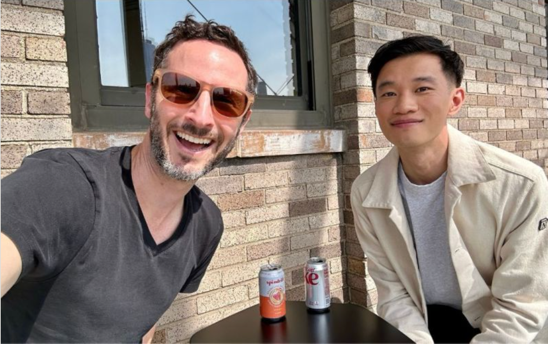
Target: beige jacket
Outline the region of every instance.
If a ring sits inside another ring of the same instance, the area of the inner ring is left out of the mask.
[[[474,327],[481,328],[481,333],[473,339],[473,343],[519,343],[534,342],[548,343],[548,325],[544,325],[548,315],[548,229],[540,230],[548,215],[548,181],[542,169],[530,162],[495,147],[475,141],[448,125],[449,137],[448,168],[445,189],[445,208],[452,259],[457,275],[463,302],[462,307],[464,315]],[[427,325],[426,308],[413,241],[398,188],[397,177],[399,154],[395,147],[384,159],[360,175],[353,184],[351,198],[357,234],[368,261],[369,272],[378,287],[378,314],[417,342],[432,342]]]

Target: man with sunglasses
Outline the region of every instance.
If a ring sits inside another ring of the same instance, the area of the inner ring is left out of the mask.
[[[134,147],[118,147],[100,151],[80,149],[57,149],[41,151],[26,158],[21,167],[2,181],[1,281],[2,285],[2,342],[135,342],[152,339],[154,324],[168,308],[179,292],[191,293],[196,291],[224,231],[220,211],[211,200],[194,185],[197,180],[218,165],[232,149],[239,134],[249,119],[257,77],[244,46],[231,29],[213,22],[199,23],[187,16],[184,21],[178,22],[155,52],[154,71],[151,83],[147,84],[145,114],[150,120],[150,127],[142,143]]]

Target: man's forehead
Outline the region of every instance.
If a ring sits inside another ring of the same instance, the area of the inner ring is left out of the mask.
[[[215,84],[218,83],[218,78],[229,78],[229,85],[236,87],[245,87],[247,83],[247,70],[240,55],[234,51],[218,43],[201,39],[179,42],[168,54],[166,59],[165,68],[192,75],[204,81]],[[236,85],[240,83],[244,85]],[[226,84],[223,79],[223,84]]]
[[[417,79],[421,78],[425,81],[431,81],[431,79],[436,79],[436,76],[443,72],[441,60],[438,56],[431,54],[414,54],[396,58],[388,62],[381,68],[378,79],[380,80],[386,78],[413,79]]]

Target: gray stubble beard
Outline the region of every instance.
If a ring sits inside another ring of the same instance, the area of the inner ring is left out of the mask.
[[[236,134],[227,145],[224,149],[220,151],[217,155],[208,162],[206,164],[202,170],[191,172],[184,171],[184,167],[179,167],[171,162],[167,156],[167,150],[162,138],[162,131],[160,127],[155,104],[155,91],[153,91],[151,98],[151,110],[150,131],[151,147],[152,153],[157,163],[168,177],[180,181],[195,181],[208,173],[216,167],[223,161],[233,148],[241,129],[242,125],[239,126]],[[182,163],[185,164],[191,160],[181,157],[183,161]],[[194,126],[186,127],[189,128],[195,128]],[[196,127],[195,131],[199,131]]]

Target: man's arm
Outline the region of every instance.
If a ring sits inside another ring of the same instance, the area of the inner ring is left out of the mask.
[[[142,338],[142,343],[145,344],[151,344],[153,339],[156,327],[156,325],[154,325]]]
[[[1,282],[1,293],[2,297],[10,290],[20,276],[22,269],[22,260],[19,252],[12,240],[3,233],[0,233],[0,253],[1,255],[0,260]]]
[[[496,249],[498,266],[493,276],[491,288],[493,297],[492,301],[493,309],[485,314],[481,325],[482,333],[473,338],[472,343],[497,342],[532,342],[546,322],[548,311],[548,274],[546,273],[548,264],[548,229],[542,229],[548,215],[548,183],[544,174],[541,170],[534,184],[527,190],[522,190],[520,194],[516,190],[515,203],[506,205],[514,210],[504,217],[506,228],[502,236],[503,243],[500,248]],[[538,338],[538,342],[548,342],[548,338]]]
[[[364,213],[361,205],[362,201],[356,191],[352,189],[351,200],[355,225],[358,238],[363,249],[367,256],[368,269],[376,285],[378,293],[378,304],[377,309],[380,316],[397,328],[417,343],[434,343],[421,312],[414,303],[391,264],[377,238],[367,217]]]

